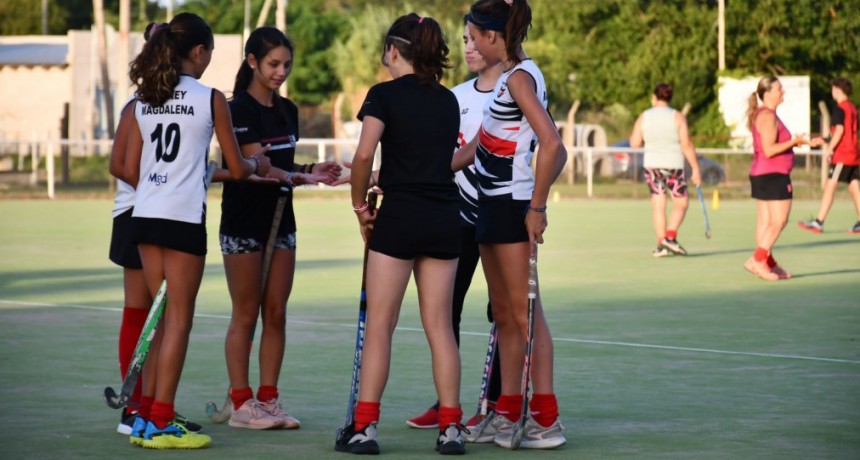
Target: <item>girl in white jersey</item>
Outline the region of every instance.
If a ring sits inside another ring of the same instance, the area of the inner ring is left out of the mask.
[[[468,29],[477,49],[488,65],[501,64],[503,71],[496,85],[492,99],[484,109],[484,118],[478,135],[454,156],[452,167],[456,172],[473,161],[478,172],[479,188],[478,222],[476,235],[492,304],[493,317],[497,325],[501,358],[502,390],[496,405],[496,414],[479,425],[466,438],[473,442],[493,442],[509,449],[512,445],[512,426],[519,419],[522,405],[521,380],[528,326],[527,310],[529,257],[536,248],[535,243],[543,243],[543,233],[547,226],[546,204],[550,186],[560,173],[567,155],[547,109],[546,86],[541,72],[525,53],[521,46],[531,22],[531,10],[526,0],[479,0],[472,5],[468,19]],[[531,413],[526,423],[521,448],[552,448],[564,444],[563,428],[558,419],[558,405],[553,388],[553,351],[550,333],[538,295],[534,315],[534,345],[532,370],[533,394],[530,403]],[[530,166],[537,142],[541,146],[534,173]]]
[[[143,396],[153,398],[148,420],[138,416],[132,429],[132,443],[149,448],[203,448],[212,443],[208,436],[192,433],[176,422],[173,404],[187,349],[195,298],[202,278],[206,249],[205,213],[206,199],[205,173],[210,139],[214,131],[217,136],[232,177],[239,180],[255,173],[267,175],[270,163],[260,153],[247,160],[241,157],[232,130],[225,97],[218,91],[201,85],[197,80],[209,64],[214,43],[211,29],[201,17],[184,12],[157,29],[132,63],[129,76],[137,86],[137,101],[132,104],[134,113],[129,130],[123,179],[137,189],[133,214],[133,240],[138,244],[148,290],[153,296],[163,280],[167,279],[167,303],[156,339],[156,354],[147,356],[157,371],[154,386],[144,385]]]

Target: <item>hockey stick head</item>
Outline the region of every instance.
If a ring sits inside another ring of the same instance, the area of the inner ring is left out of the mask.
[[[228,395],[225,399],[225,401],[220,411],[214,401],[207,401],[205,410],[208,417],[213,423],[224,423],[232,416],[232,401]]]
[[[114,409],[119,409],[125,406],[128,402],[128,398],[117,394],[115,390],[111,387],[106,387],[104,390],[104,394],[105,400],[108,406]]]

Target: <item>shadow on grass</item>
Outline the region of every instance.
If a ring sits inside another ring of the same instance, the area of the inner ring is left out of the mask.
[[[791,248],[810,248],[856,244],[860,245],[860,238],[845,239],[821,241],[787,244],[777,244],[774,249],[777,250]],[[742,248],[696,253],[689,254],[687,257],[704,257],[729,254],[744,254],[751,253],[756,249],[751,246],[746,248]]]

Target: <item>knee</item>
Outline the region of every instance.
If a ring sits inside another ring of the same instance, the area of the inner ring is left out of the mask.
[[[263,322],[266,329],[275,329],[284,330],[286,326],[286,308],[264,308]]]

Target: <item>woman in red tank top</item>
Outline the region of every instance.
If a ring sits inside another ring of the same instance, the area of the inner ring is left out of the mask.
[[[792,136],[776,113],[776,109],[783,101],[785,92],[779,80],[773,76],[766,76],[759,81],[756,91],[750,94],[748,111],[748,126],[753,136],[754,153],[750,171],[752,197],[757,201],[756,250],[744,264],[746,269],[764,280],[772,281],[791,278],[791,274],[782,268],[775,260],[772,254],[772,248],[787,223],[791,208],[792,196],[792,188],[790,174],[794,161],[794,147],[809,143],[802,135]]]

